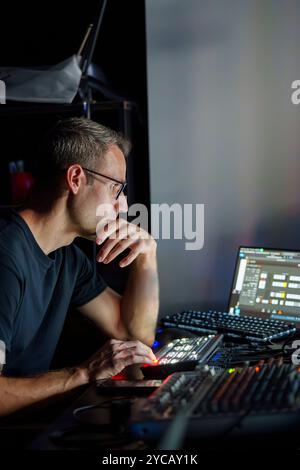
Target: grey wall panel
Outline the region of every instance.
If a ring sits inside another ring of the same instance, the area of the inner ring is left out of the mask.
[[[198,251],[185,251],[185,240],[158,240],[159,269],[161,284],[161,313],[177,310],[184,306],[225,305],[228,298],[236,251],[239,244],[262,244],[270,246],[300,247],[300,107],[291,103],[291,83],[300,77],[300,3],[294,0],[281,1],[277,0],[146,0],[148,89],[149,109],[151,203],[205,203],[205,241],[203,249]]]

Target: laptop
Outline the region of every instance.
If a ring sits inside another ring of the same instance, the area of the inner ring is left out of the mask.
[[[202,332],[215,333],[220,333],[233,337],[241,337],[258,342],[264,342],[283,339],[285,337],[300,331],[300,252],[282,249],[240,246],[238,253],[228,305],[226,312],[186,310],[176,314],[164,316],[161,320],[161,325],[165,327],[173,327],[191,331],[197,334]]]
[[[241,246],[238,251],[236,265],[231,290],[228,307],[228,312],[236,316],[251,316],[266,319],[278,320],[289,323],[294,322],[296,328],[300,330],[300,251],[293,251],[284,249],[280,249],[253,247],[245,247]]]

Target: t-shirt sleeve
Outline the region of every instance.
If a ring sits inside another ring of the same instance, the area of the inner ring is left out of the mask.
[[[17,276],[8,268],[2,266],[0,269],[1,282],[0,295],[0,338],[2,350],[5,347],[6,352],[10,352],[14,329],[14,321],[20,304],[21,294],[22,291],[20,282]]]
[[[79,307],[85,304],[90,301],[101,293],[108,286],[98,271],[96,261],[91,261],[85,254],[82,250],[74,245],[75,253],[75,261],[77,276],[76,281],[71,300],[71,306],[75,307]]]

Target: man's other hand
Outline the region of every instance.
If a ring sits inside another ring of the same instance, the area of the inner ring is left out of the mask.
[[[97,261],[102,262],[105,264],[110,262],[128,248],[131,252],[119,262],[120,267],[124,267],[130,265],[140,254],[149,255],[156,254],[156,242],[150,234],[140,227],[121,218],[114,221],[112,221],[101,230],[97,232],[96,244],[103,244],[103,245],[97,255]]]

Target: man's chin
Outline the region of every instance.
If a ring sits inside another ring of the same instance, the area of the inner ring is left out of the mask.
[[[109,224],[114,224],[116,221],[116,217],[112,218],[108,218],[100,220],[97,224],[96,229],[96,235],[104,230],[106,226],[109,226]]]

